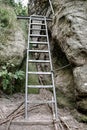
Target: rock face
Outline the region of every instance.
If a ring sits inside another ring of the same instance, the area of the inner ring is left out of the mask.
[[[21,63],[23,59],[24,55],[25,46],[26,44],[25,43],[25,39],[24,39],[22,30],[19,28],[20,29],[13,31],[12,29],[10,33],[9,32],[8,41],[7,39],[6,43],[1,43],[3,44],[0,43],[1,44],[0,49],[0,64],[7,63],[12,63],[17,66],[19,66]]]
[[[80,67],[76,67],[73,72],[75,84],[76,95],[77,101],[77,109],[84,112],[87,112],[87,65],[84,65]]]
[[[87,22],[87,1],[79,0],[81,1],[73,1],[67,0],[63,1],[58,0],[58,5],[59,7],[57,8],[54,20],[53,29],[53,37],[59,40],[61,48],[62,48],[66,55],[69,61],[78,66],[81,65],[85,64],[87,60],[86,58],[87,54],[87,28],[86,30]]]
[[[69,62],[75,66],[72,70],[73,72],[74,82],[75,84],[73,85],[75,92],[77,108],[81,110],[82,111],[86,111],[87,109],[87,102],[86,104],[87,98],[87,27],[87,1],[81,0],[77,1],[77,0],[72,1],[70,0],[54,0],[53,3],[55,7],[55,14],[52,31],[52,35],[54,39],[59,42],[55,43],[58,44],[61,48],[62,50],[65,54]]]
[[[84,65],[80,67],[76,67],[73,72],[74,76],[75,81],[74,79],[75,82],[76,88],[76,90],[78,94],[78,96],[84,97],[87,96],[87,65]]]
[[[45,16],[46,15],[47,16],[51,15],[51,9],[49,7],[50,5],[48,0],[30,0],[29,7],[29,13],[32,14],[44,15]]]
[[[17,19],[16,16],[16,15],[13,8],[12,8],[8,5],[1,4],[0,7],[1,18],[0,21],[0,66],[4,64],[5,63],[11,63],[12,65],[12,63],[17,67],[18,65],[19,67],[23,59],[24,55],[25,45],[26,47],[25,41],[23,29],[21,29],[21,23],[19,26],[19,24],[16,19]]]
[[[75,97],[76,101],[77,109],[79,109],[81,111],[87,111],[87,81],[86,83],[87,77],[87,1],[85,0],[72,0],[74,1],[68,0],[52,0],[53,5],[55,13],[54,17],[53,18],[52,28],[51,29],[49,28],[50,31],[52,36],[51,39],[51,43],[52,41],[51,47],[53,55],[53,59],[55,72],[56,85],[59,91],[60,91],[65,94],[66,97],[69,97],[70,94],[72,98]],[[37,7],[35,8],[39,7],[39,11],[35,13],[42,14],[46,13],[45,15],[50,16],[51,12],[49,5],[46,0],[41,1],[39,0],[35,0]],[[67,64],[71,63],[71,67],[62,70],[57,72],[58,69]],[[43,5],[43,12],[42,10],[42,6],[40,5]],[[48,5],[48,9],[47,7]]]

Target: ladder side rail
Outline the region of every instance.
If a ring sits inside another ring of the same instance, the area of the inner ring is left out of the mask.
[[[28,86],[27,88],[28,84],[28,63],[29,57],[29,53],[28,49],[29,49],[30,35],[30,29],[31,17],[30,20],[28,31],[28,43],[27,52],[26,65],[26,81],[25,94],[25,118],[27,119],[28,108],[27,104],[28,92]]]
[[[31,26],[30,28],[31,24],[31,17],[30,15],[30,19],[29,22],[30,20],[29,24],[29,28],[28,31],[29,29],[28,34],[28,48],[27,48],[29,51],[29,46],[30,40],[30,36]]]
[[[49,55],[51,68],[52,74],[52,79],[53,87],[53,91],[55,103],[55,107],[56,119],[57,117],[57,105],[56,92],[54,80],[53,68],[51,55],[50,49],[51,51],[49,41],[48,32],[46,19],[45,17],[46,30],[47,38],[48,43]]]
[[[27,63],[28,59],[28,52],[27,50],[27,54],[26,65],[26,81],[25,94],[25,117],[27,120],[27,110],[28,112],[27,100],[28,96],[27,98],[28,92],[27,88],[28,80],[28,73],[27,75],[28,69],[28,61]]]
[[[49,0],[50,6],[53,14],[54,16],[54,11],[51,0]]]

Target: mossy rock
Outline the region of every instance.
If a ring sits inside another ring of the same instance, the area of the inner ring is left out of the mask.
[[[74,98],[68,97],[67,97],[62,93],[59,91],[57,91],[57,99],[58,105],[60,108],[64,108],[67,107],[72,110],[72,108],[73,110],[75,106],[75,102]]]
[[[6,8],[3,4],[2,7],[0,4],[0,12],[1,16],[0,23],[0,32],[3,32],[1,33],[0,34],[0,65],[7,63],[13,64],[18,67],[21,64],[24,57],[24,53],[26,44],[25,45],[25,40],[23,32],[21,28],[17,22],[16,20],[16,16],[14,10],[13,11],[12,7],[6,6]]]
[[[0,16],[1,14],[0,23],[1,27],[6,28],[7,26],[8,30],[10,28],[14,28],[16,24],[15,22],[16,20],[16,16],[14,11],[11,7],[2,5],[1,7],[0,5]]]
[[[85,100],[85,98],[82,100],[77,102],[77,109],[83,113],[87,114],[87,97]]]
[[[71,113],[75,118],[76,119],[80,122],[87,123],[87,115],[80,113],[75,109],[71,111]]]

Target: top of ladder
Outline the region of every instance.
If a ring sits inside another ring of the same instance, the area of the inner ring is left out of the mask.
[[[30,19],[30,17],[33,16],[32,18],[36,19],[37,20],[39,15],[32,15],[29,17],[30,16],[21,16],[17,15],[17,19]],[[46,17],[46,21],[50,21],[51,23],[52,19],[53,18],[49,18],[45,16],[42,16],[42,19],[40,16],[39,19],[43,20],[44,18],[45,17]]]
[[[47,22],[48,21],[52,21],[52,18],[48,18],[48,17],[42,15],[32,15],[29,17],[30,16],[23,16],[17,15],[17,19],[30,19],[30,17],[35,17],[33,18],[36,19],[40,18],[38,19],[42,18],[43,19],[45,17],[46,17]],[[54,16],[54,11],[53,6],[51,0],[48,0],[51,8],[51,10]],[[29,1],[30,1],[31,0],[29,0]]]

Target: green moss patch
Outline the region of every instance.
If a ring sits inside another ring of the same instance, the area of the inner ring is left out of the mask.
[[[75,107],[75,103],[74,99],[72,99],[68,97],[65,96],[67,95],[65,95],[59,91],[57,91],[57,98],[58,106],[61,108],[67,107],[71,109],[73,109]]]
[[[80,122],[87,123],[87,115],[80,113],[75,109],[71,111],[71,113],[75,118],[76,119]]]

